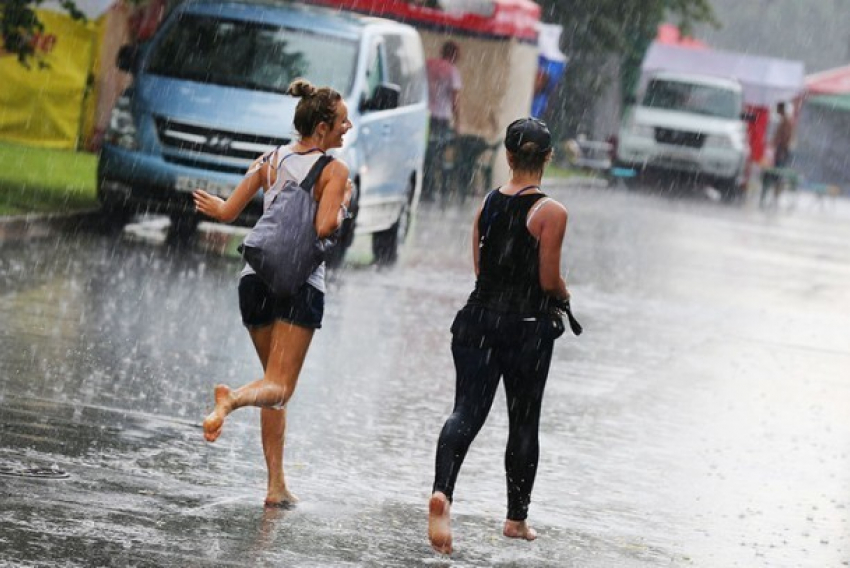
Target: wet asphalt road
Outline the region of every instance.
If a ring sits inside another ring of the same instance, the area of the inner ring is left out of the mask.
[[[550,193],[568,205],[571,215],[564,265],[585,335],[559,339],[549,380],[541,430],[541,461],[530,518],[540,531],[539,541],[524,544],[499,537],[505,502],[502,462],[507,420],[501,393],[459,476],[454,513],[456,554],[449,560],[430,552],[425,533],[425,504],[430,490],[435,439],[452,405],[453,379],[448,327],[472,286],[469,236],[472,205],[422,206],[401,262],[389,270],[371,266],[367,239],[357,239],[348,268],[332,273],[323,328],[316,336],[290,408],[286,456],[288,482],[302,502],[292,511],[263,511],[265,479],[256,409],[238,410],[215,445],[204,443],[199,422],[211,406],[214,383],[237,385],[258,377],[261,369],[239,320],[235,289],[239,266],[225,233],[205,240],[209,248],[172,247],[161,242],[161,224],[137,226],[118,238],[83,230],[0,246],[0,475],[36,467],[65,471],[67,479],[0,476],[0,566],[594,567],[697,566],[835,567],[850,564],[850,203],[817,201],[806,195],[764,212],[751,203],[731,207],[700,196],[674,196],[589,187],[549,185]]]

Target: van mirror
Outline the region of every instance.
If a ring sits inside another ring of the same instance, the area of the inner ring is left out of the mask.
[[[122,71],[129,73],[135,72],[138,63],[139,47],[135,44],[128,44],[120,47],[116,59],[116,66]]]
[[[364,99],[361,103],[361,111],[376,111],[396,109],[399,105],[400,101],[401,88],[397,85],[389,83],[382,83],[376,87],[375,91],[371,99]]]
[[[633,94],[627,94],[625,97],[624,101],[627,106],[632,106],[636,104],[637,103],[637,99],[636,95],[632,93]]]

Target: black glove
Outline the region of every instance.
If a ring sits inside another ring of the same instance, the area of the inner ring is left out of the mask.
[[[582,327],[572,313],[569,299],[560,299],[554,301],[554,306],[558,309],[564,312],[568,319],[571,331],[577,336],[581,334],[583,330]]]

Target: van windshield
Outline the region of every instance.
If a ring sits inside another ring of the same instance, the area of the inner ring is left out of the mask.
[[[719,87],[707,85],[655,79],[649,82],[643,101],[643,106],[661,109],[693,113],[715,117],[731,119],[739,118],[741,110],[741,101],[740,96],[737,92]]]
[[[183,14],[154,47],[147,69],[149,73],[180,79],[233,87],[284,93],[293,79],[303,76],[316,85],[332,87],[345,95],[352,86],[357,53],[357,42],[339,38],[262,23],[223,19],[199,15]]]

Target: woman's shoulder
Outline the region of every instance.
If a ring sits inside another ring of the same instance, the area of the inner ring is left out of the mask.
[[[330,178],[335,178],[340,177],[346,179],[349,177],[349,168],[345,161],[335,157],[325,168],[323,172],[323,178],[326,174]]]

